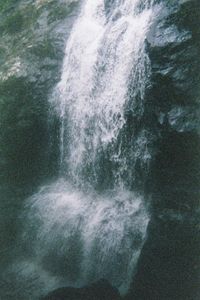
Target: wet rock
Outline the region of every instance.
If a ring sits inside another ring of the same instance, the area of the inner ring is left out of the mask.
[[[146,113],[150,121],[150,125],[155,135],[157,131],[156,151],[151,168],[151,176],[149,176],[148,191],[152,196],[151,210],[152,214],[146,242],[141,253],[135,277],[129,295],[126,299],[149,300],[198,300],[200,296],[199,277],[200,260],[199,255],[200,250],[199,213],[200,181],[200,125],[199,121],[200,97],[200,4],[199,0],[190,0],[188,1],[173,1],[176,5],[168,5],[168,1],[160,1],[157,9],[160,17],[152,27],[147,40],[147,45],[152,66],[152,83],[147,94],[146,105]]]
[[[102,279],[97,282],[92,284],[92,285],[80,288],[66,287],[60,288],[48,294],[48,295],[41,299],[42,300],[119,300],[121,299],[118,291],[110,285],[108,281]]]
[[[163,18],[159,19],[157,24],[152,25],[152,30],[149,35],[148,39],[149,45],[149,53],[152,64],[152,86],[148,93],[146,109],[149,113],[154,123],[154,132],[157,132],[158,139],[156,147],[157,151],[154,162],[152,166],[151,188],[154,196],[153,208],[157,211],[163,208],[171,208],[181,210],[186,205],[195,210],[199,204],[198,200],[200,193],[200,174],[199,170],[200,164],[200,124],[199,119],[200,101],[200,89],[199,85],[200,75],[200,45],[199,41],[200,35],[200,1],[192,0],[190,1],[185,1],[175,7],[170,9],[162,3],[165,9],[162,13]]]
[[[148,232],[148,238],[142,251],[137,270],[136,276],[129,295],[127,296],[126,300],[134,300],[132,299],[143,300],[198,300],[200,295],[199,284],[200,279],[199,274],[200,256],[199,258],[200,240],[200,231],[199,214],[184,213],[179,213],[173,210],[165,210],[157,217],[152,219],[149,225]]]
[[[58,143],[57,138],[59,125],[55,115],[49,113],[50,107],[50,103],[49,99],[53,89],[60,76],[60,70],[64,54],[65,43],[72,26],[77,10],[79,0],[34,1],[30,0],[28,1],[20,0],[18,1],[8,0],[0,4],[0,37],[1,41],[0,48],[0,159],[0,185],[5,183],[14,186],[37,185],[39,181],[56,173],[57,169]],[[50,161],[54,161],[53,165]]]

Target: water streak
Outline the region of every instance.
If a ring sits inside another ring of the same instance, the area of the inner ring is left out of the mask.
[[[59,91],[60,117],[62,121],[61,132],[61,168],[74,182],[80,184],[81,180],[86,185],[86,177],[91,177],[91,182],[98,181],[99,164],[103,164],[100,157],[107,156],[107,160],[115,172],[115,178],[121,179],[116,182],[123,185],[122,175],[124,170],[128,168],[126,157],[120,150],[120,134],[126,123],[125,111],[130,99],[130,93],[133,100],[132,107],[139,101],[140,110],[142,110],[144,94],[150,71],[149,60],[145,50],[145,40],[152,15],[152,9],[145,9],[138,14],[137,8],[140,1],[113,1],[111,14],[107,15],[104,0],[86,1],[82,11],[76,23],[66,46],[65,55],[61,80],[57,87],[57,95]],[[129,87],[131,81],[131,93]]]

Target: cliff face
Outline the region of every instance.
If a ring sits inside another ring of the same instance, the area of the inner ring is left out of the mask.
[[[48,100],[52,90],[60,76],[60,71],[64,54],[65,43],[77,13],[79,1],[73,0],[44,1],[8,0],[0,2],[0,254],[0,269],[4,270],[14,257],[11,253],[17,246],[16,240],[22,224],[19,216],[22,210],[24,198],[31,194],[37,185],[42,181],[56,174],[57,158],[57,136],[59,124],[58,120],[53,116],[49,119],[49,105]],[[1,277],[0,294],[5,300],[8,296],[4,292],[9,289],[9,283]],[[11,280],[13,287],[17,285],[17,280]]]
[[[75,8],[79,1],[15,1],[9,0],[1,4],[0,9],[0,13],[1,17],[0,22],[1,42],[0,47],[0,60],[1,64],[0,71],[0,139],[1,143],[0,152],[0,181],[7,184],[24,185],[35,182],[39,182],[41,176],[48,175],[52,172],[54,167],[51,163],[50,157],[53,153],[47,154],[52,135],[52,140],[56,140],[56,128],[58,124],[52,124],[47,120],[48,110],[48,104],[47,100],[52,89],[55,85],[59,78],[59,74],[64,53],[64,46],[74,19]],[[56,162],[56,153],[54,152],[54,162]]]
[[[148,37],[147,45],[152,65],[152,85],[147,93],[146,112],[151,117],[151,125],[157,133],[157,142],[155,159],[152,166],[148,189],[152,194],[152,216],[148,230],[148,236],[141,255],[133,285],[130,299],[199,299],[200,292],[199,285],[200,280],[199,273],[200,260],[199,253],[200,246],[199,213],[200,179],[200,150],[199,127],[200,79],[200,1],[183,1],[174,5],[165,5],[163,0],[158,7],[159,19],[157,23],[153,25]]]

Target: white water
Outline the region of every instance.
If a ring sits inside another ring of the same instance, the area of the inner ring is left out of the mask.
[[[60,274],[65,278],[65,282],[70,285],[82,285],[102,278],[106,278],[113,284],[121,288],[122,291],[127,289],[145,237],[146,227],[148,223],[148,217],[140,197],[128,191],[110,191],[103,195],[99,195],[93,192],[87,194],[76,190],[64,181],[61,180],[52,185],[44,187],[35,195],[29,200],[28,209],[28,223],[26,240],[31,239],[32,246],[37,257],[36,261],[38,265],[42,265],[55,274],[58,268]],[[30,224],[37,224],[38,230],[32,234]],[[47,266],[50,262],[51,266]]]
[[[61,134],[61,166],[74,182],[80,184],[82,177],[83,170],[88,167],[93,174],[93,181],[98,170],[96,164],[100,152],[106,152],[109,146],[113,147],[108,161],[118,165],[115,176],[120,179],[124,169],[128,168],[126,158],[122,152],[119,137],[120,132],[126,122],[124,113],[130,97],[129,86],[130,80],[132,87],[132,98],[139,94],[141,110],[143,106],[143,100],[146,84],[150,71],[149,61],[145,51],[145,38],[151,21],[152,9],[145,9],[142,13],[137,13],[138,6],[141,1],[136,0],[126,1],[114,1],[111,14],[106,14],[104,0],[96,0],[94,1],[86,1],[69,39],[66,46],[65,55],[61,80],[56,89],[56,98],[57,104],[60,108],[60,117],[62,121]],[[119,179],[117,184],[124,184]],[[83,186],[86,180],[84,176]]]
[[[150,4],[144,1],[143,10],[138,10],[142,0],[118,0],[114,1],[109,11],[105,9],[105,0],[85,0],[82,6],[81,12],[67,41],[61,79],[54,92],[53,99],[61,121],[60,144],[60,165],[62,178],[49,186],[45,186],[36,194],[27,201],[27,224],[24,235],[25,243],[30,243],[35,264],[44,269],[48,274],[67,284],[77,286],[85,284],[101,278],[106,278],[123,292],[127,290],[132,277],[137,260],[144,242],[148,218],[142,194],[133,193],[133,187],[129,187],[126,183],[129,179],[123,174],[133,175],[134,164],[130,164],[129,155],[145,160],[149,158],[144,131],[141,136],[135,138],[136,142],[135,153],[128,153],[134,150],[125,144],[127,131],[123,131],[127,121],[125,112],[128,106],[136,114],[142,114],[145,89],[150,73],[149,59],[145,51],[145,39],[153,16],[153,12]],[[108,183],[106,188],[101,187],[100,192],[95,192],[95,186],[105,178],[113,182],[110,189]]]

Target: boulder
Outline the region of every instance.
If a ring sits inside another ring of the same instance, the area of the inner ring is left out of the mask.
[[[42,300],[121,300],[120,295],[117,289],[111,286],[108,281],[102,279],[88,286],[82,287],[83,288],[65,287],[59,288],[55,291],[51,292],[46,296],[41,299]]]

